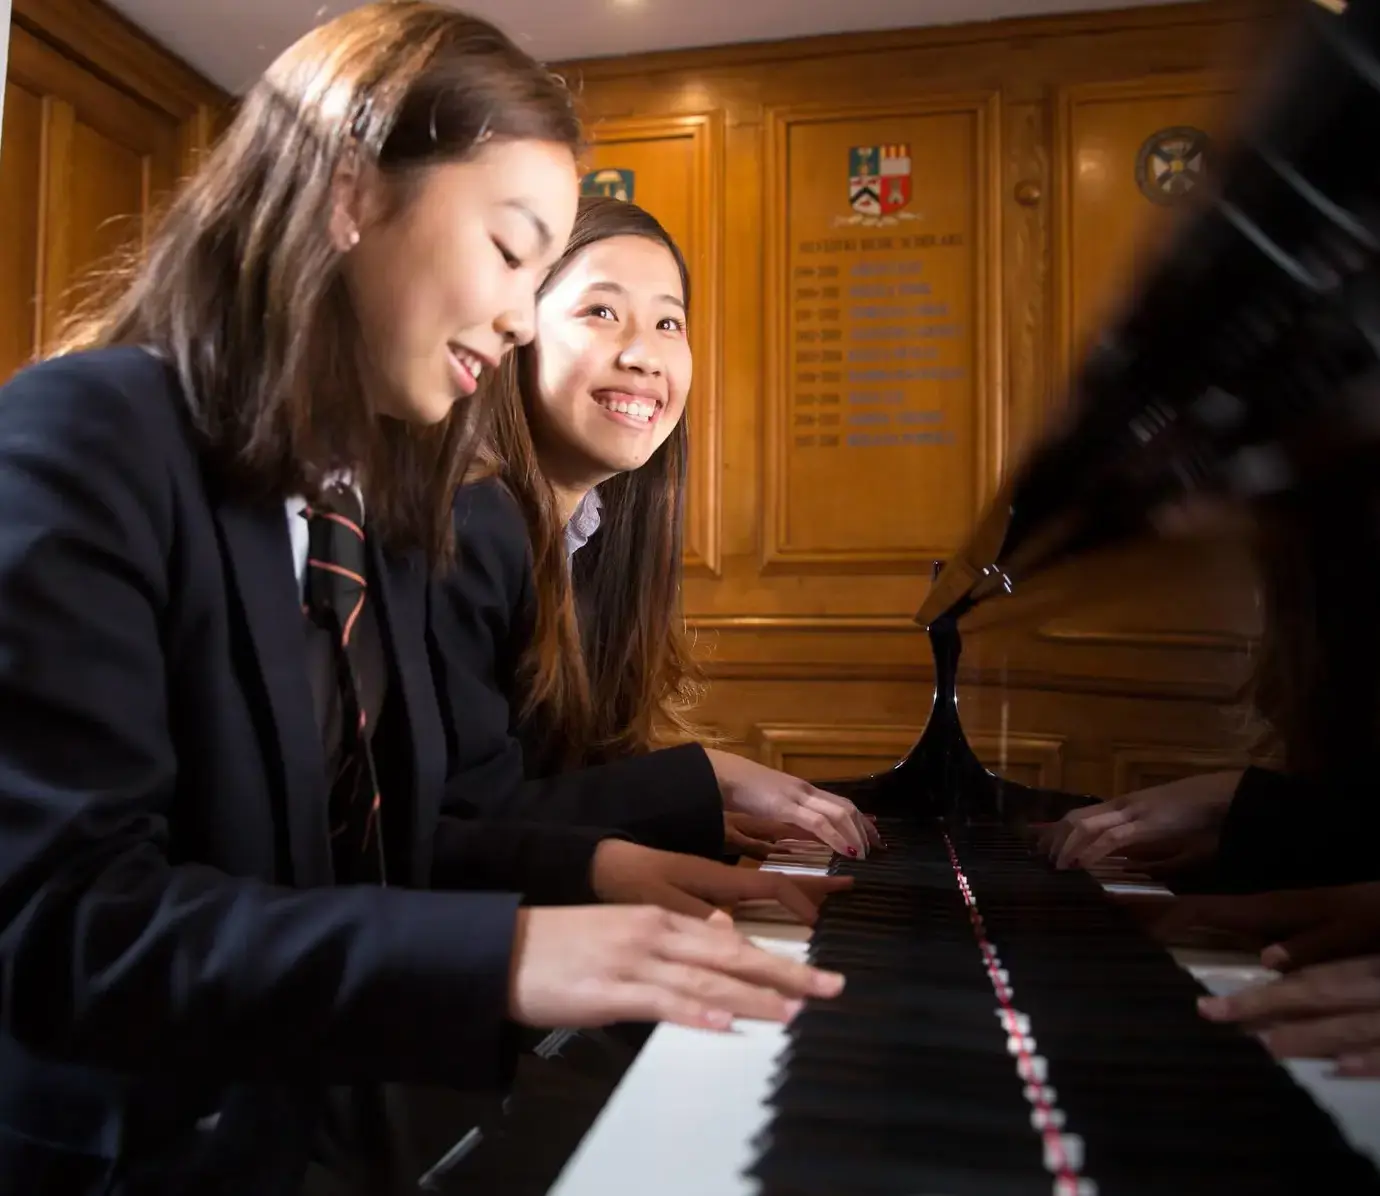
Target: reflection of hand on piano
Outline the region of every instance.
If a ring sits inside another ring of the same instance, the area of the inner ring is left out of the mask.
[[[1286,973],[1309,965],[1380,952],[1380,882],[1342,886],[1241,895],[1195,897],[1182,900],[1163,924],[1166,932],[1204,927],[1252,935],[1267,945],[1261,955],[1262,966]]]
[[[1224,996],[1200,999],[1202,1013],[1212,1021],[1241,1023],[1260,1034],[1265,1045],[1278,1058],[1336,1059],[1339,1074],[1350,1076],[1380,1076],[1380,956],[1366,956],[1313,965],[1273,981]]]
[[[1059,868],[1081,867],[1089,868],[1114,855],[1128,855],[1149,875],[1164,875],[1205,862],[1215,855],[1221,829],[1241,775],[1240,770],[1195,776],[1128,794],[1097,805],[1077,808],[1041,831],[1036,842]]]

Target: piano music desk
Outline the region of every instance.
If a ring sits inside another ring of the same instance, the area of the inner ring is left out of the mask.
[[[740,1021],[731,1033],[721,1034],[664,1024],[656,1029],[548,1195],[554,1196],[757,1196],[757,1183],[743,1174],[757,1156],[754,1139],[769,1120],[768,1099],[775,1061],[787,1041],[784,1028],[768,1023]],[[1290,1060],[1283,1066],[1334,1118],[1353,1145],[1380,1164],[1380,1080],[1343,1080],[1330,1077],[1331,1064],[1316,1060]],[[1273,976],[1252,957],[1239,952],[1186,948],[1172,951],[1177,961],[1215,994],[1224,994]],[[808,953],[809,928],[794,922],[738,917],[738,928],[761,947],[804,959]],[[1153,899],[1159,886],[1108,876],[1100,878],[1110,892]],[[763,865],[773,870],[820,874],[824,869],[776,858]]]

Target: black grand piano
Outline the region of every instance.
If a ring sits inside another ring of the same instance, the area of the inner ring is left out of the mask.
[[[938,572],[919,616],[933,647],[936,684],[927,727],[912,752],[892,770],[841,787],[878,818],[891,850],[838,868],[857,877],[856,889],[828,902],[810,943],[813,962],[849,974],[845,996],[807,1009],[792,1025],[753,1174],[764,1196],[1025,1196],[1158,1196],[1165,1193],[1380,1193],[1380,1175],[1254,1040],[1197,1016],[1198,984],[1083,872],[1057,872],[1031,851],[1022,829],[1091,799],[1015,785],[981,765],[965,737],[956,701],[961,630],[1036,607],[1064,572],[1139,540],[1224,517],[1248,525],[1292,504],[1323,504],[1380,490],[1380,155],[1380,14],[1371,0],[1341,6],[1302,4],[1290,62],[1278,72],[1206,200],[1083,362],[1063,422],[1010,478],[963,550]],[[1339,752],[1370,753],[1380,661],[1341,637],[1322,637],[1334,684],[1309,698],[1336,716]],[[1380,610],[1380,571],[1374,555],[1348,559],[1264,562],[1269,568],[1321,568],[1331,594],[1351,612]]]

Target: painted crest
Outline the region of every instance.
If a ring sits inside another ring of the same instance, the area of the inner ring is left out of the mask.
[[[849,151],[849,181],[848,192],[851,211],[848,216],[835,216],[832,221],[834,226],[889,226],[922,218],[921,214],[906,208],[912,200],[912,169],[909,144],[883,144],[870,146],[854,146]]]
[[[603,196],[617,199],[626,202],[632,202],[634,195],[634,171],[626,169],[604,168],[588,172],[581,179],[580,190],[581,196]]]
[[[853,210],[863,216],[877,218],[891,215],[908,205],[911,197],[911,162],[909,146],[904,144],[882,145],[850,148],[849,201]]]
[[[1211,145],[1206,132],[1190,126],[1176,126],[1159,130],[1148,137],[1139,150],[1136,163],[1136,181],[1141,192],[1149,201],[1167,207],[1181,202],[1205,179],[1210,165]]]

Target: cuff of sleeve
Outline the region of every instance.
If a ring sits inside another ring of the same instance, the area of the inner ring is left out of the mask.
[[[628,770],[624,781],[630,788],[642,787],[655,796],[655,804],[661,814],[631,828],[639,841],[660,849],[699,856],[716,861],[723,859],[725,850],[724,805],[718,781],[707,753],[699,744],[691,743],[658,750],[644,755],[626,758],[620,765]]]
[[[498,1091],[510,1083],[519,1039],[507,1012],[519,897],[512,893],[446,893],[387,890],[377,894],[380,916],[370,919],[371,984],[347,974],[342,977],[342,999],[356,1005],[348,1023],[364,1033],[368,1046],[356,1041],[341,1046],[364,1064],[361,1079],[383,1079],[400,1083],[439,1084],[476,1091]]]
[[[552,852],[548,862],[533,883],[529,883],[523,895],[523,905],[574,905],[597,904],[599,900],[594,888],[592,873],[594,855],[600,843],[608,838],[632,841],[632,837],[618,831],[587,828],[563,828],[563,850]]]

